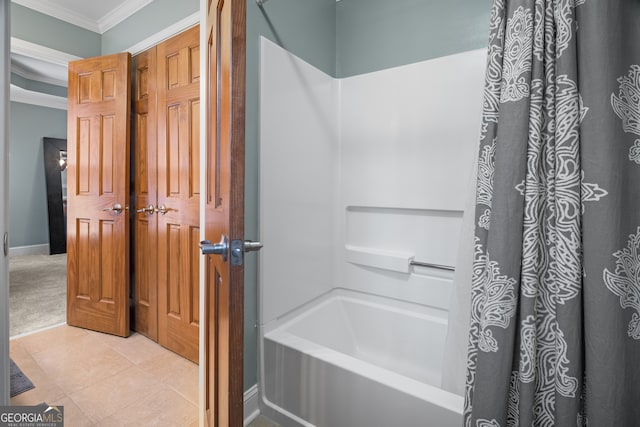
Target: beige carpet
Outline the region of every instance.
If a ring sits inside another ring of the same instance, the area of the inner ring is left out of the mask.
[[[10,281],[10,335],[14,336],[62,323],[66,321],[66,253],[57,255],[30,255],[14,257],[9,259]]]

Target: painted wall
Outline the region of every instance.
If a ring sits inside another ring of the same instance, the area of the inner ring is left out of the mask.
[[[11,9],[11,36],[17,38],[80,57],[89,57],[101,55],[101,38],[99,34],[76,26],[17,4],[12,2]]]
[[[335,0],[276,0],[267,2],[263,8],[258,7],[255,0],[247,0],[246,79],[246,121],[245,234],[246,238],[252,239],[259,237],[258,217],[259,123],[259,80],[260,54],[259,50],[260,36],[264,36],[289,50],[326,73],[333,75],[335,71]],[[248,255],[246,259],[245,270],[245,369],[244,376],[245,390],[257,383],[257,363],[258,359],[257,340],[257,301],[257,256]]]
[[[194,13],[199,11],[199,0],[154,0],[154,1],[103,34],[101,38],[101,50],[103,55],[125,51],[135,44],[159,32],[169,26]]]
[[[10,109],[11,124],[10,129],[9,159],[10,165],[9,215],[10,242],[11,247],[45,244],[49,242],[46,188],[44,170],[43,145],[42,137],[66,138],[67,132],[67,111],[11,102]]]
[[[337,27],[336,77],[346,77],[389,68],[461,52],[485,47],[487,43],[490,11],[490,0],[354,0],[343,0],[336,3]]]

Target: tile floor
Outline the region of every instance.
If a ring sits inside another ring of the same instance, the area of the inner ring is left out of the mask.
[[[64,325],[11,340],[10,345],[11,357],[35,385],[34,389],[11,398],[11,405],[32,405],[44,402],[65,407],[65,426],[122,426],[126,425],[163,426],[198,426],[198,366],[163,348],[140,334],[134,334],[126,339]]]
[[[139,334],[135,333],[126,339],[64,325],[11,340],[10,345],[10,356],[36,387],[11,399],[11,405],[33,405],[45,402],[54,405],[64,405],[65,425],[76,427],[89,426],[198,426],[198,366]],[[248,427],[278,427],[278,425],[260,415]]]

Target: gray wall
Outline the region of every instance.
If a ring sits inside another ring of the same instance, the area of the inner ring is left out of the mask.
[[[337,10],[337,42],[336,77],[346,77],[408,64],[424,60],[484,47],[487,45],[491,0],[342,0],[336,4]]]
[[[81,57],[89,57],[101,55],[101,40],[99,34],[65,22],[14,3],[11,4],[11,36],[47,47]]]
[[[10,247],[47,244],[49,240],[47,206],[42,140],[43,137],[66,138],[66,111],[20,103],[11,102],[10,108],[11,122],[10,145],[10,178],[9,203]],[[46,47],[81,57],[97,56],[101,54],[101,38],[99,34],[68,23],[14,3],[11,3],[11,36]],[[27,90],[65,97],[67,93],[66,88],[30,80],[12,73],[10,82]]]
[[[10,243],[11,247],[34,245],[48,243],[48,222],[46,189],[44,176],[43,137],[67,138],[67,111],[19,103],[11,102],[10,107],[11,126],[10,131],[9,159],[10,165],[9,215]]]
[[[199,10],[199,0],[156,0],[103,34],[101,40],[101,49],[103,55],[124,51],[133,45],[139,42],[190,15]]]
[[[259,121],[259,36],[264,36],[277,43],[332,76],[335,71],[335,0],[274,0],[265,4],[263,9],[259,8],[254,0],[247,0],[246,129],[245,237],[253,240],[259,236],[258,219],[258,191]],[[245,367],[244,378],[245,390],[257,383],[258,354],[257,349],[257,256],[248,255],[245,270]]]

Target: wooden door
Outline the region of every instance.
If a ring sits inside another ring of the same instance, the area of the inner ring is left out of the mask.
[[[231,241],[244,242],[244,142],[245,120],[244,110],[245,94],[245,39],[246,5],[244,0],[208,0],[206,35],[207,72],[206,81],[207,106],[206,167],[205,237],[212,242],[219,242],[224,235]],[[243,426],[243,291],[244,269],[242,265],[232,265],[229,251],[225,251],[227,256],[209,255],[205,257],[205,340],[205,418],[210,427]]]
[[[157,215],[158,227],[158,343],[197,363],[199,356],[199,254],[200,154],[200,70],[199,25],[162,43],[157,46],[158,146],[158,211]]]
[[[133,329],[154,340],[158,341],[157,262],[158,249],[157,234],[157,216],[154,209],[157,203],[157,129],[156,112],[157,108],[156,79],[157,73],[156,46],[137,55],[133,59],[133,149],[134,198],[135,202],[134,229],[132,242],[133,264],[133,284],[134,316]]]
[[[68,266],[67,302],[67,324],[122,336],[129,336],[129,184],[130,54],[124,53],[82,60],[69,63],[68,106],[68,219],[67,236]]]

